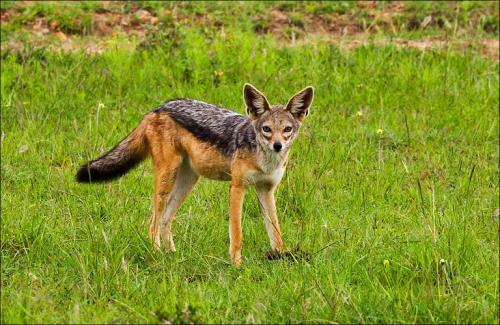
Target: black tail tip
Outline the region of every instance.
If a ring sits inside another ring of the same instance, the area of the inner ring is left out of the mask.
[[[75,180],[80,183],[89,183],[91,180],[90,170],[90,166],[88,164],[84,164],[86,165],[81,166],[76,175]]]

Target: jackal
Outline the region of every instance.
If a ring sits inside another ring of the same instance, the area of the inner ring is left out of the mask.
[[[120,177],[147,157],[151,155],[154,175],[154,209],[149,224],[149,236],[155,248],[159,249],[163,241],[168,251],[176,251],[171,230],[175,213],[201,176],[211,179],[230,181],[230,214],[229,225],[230,247],[229,251],[232,263],[238,266],[241,262],[242,238],[241,218],[244,195],[248,186],[255,186],[265,221],[265,226],[273,252],[283,252],[284,248],[275,203],[274,192],[284,173],[287,163],[290,147],[296,138],[303,119],[308,115],[314,94],[313,86],[307,87],[293,96],[286,105],[271,105],[263,94],[250,84],[244,84],[243,95],[248,117],[214,105],[191,99],[178,99],[169,101],[148,113],[134,130],[111,150],[100,157],[83,165],[75,176],[78,182],[90,183],[107,181]]]

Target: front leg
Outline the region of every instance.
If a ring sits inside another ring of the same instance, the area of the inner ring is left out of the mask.
[[[278,218],[276,210],[274,192],[276,187],[266,184],[264,185],[256,186],[257,193],[258,197],[264,217],[265,226],[270,242],[272,250],[279,252],[284,252],[283,242],[281,236],[281,232]]]
[[[235,266],[239,266],[241,263],[242,237],[242,231],[241,222],[243,202],[245,193],[245,187],[241,184],[232,184],[230,191],[230,216],[229,225],[230,245],[229,254],[230,252],[231,261]]]

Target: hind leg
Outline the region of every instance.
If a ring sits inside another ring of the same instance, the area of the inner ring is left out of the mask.
[[[166,209],[167,202],[174,186],[175,182],[182,160],[182,156],[172,151],[168,154],[168,159],[161,159],[165,155],[153,154],[154,176],[154,183],[153,212],[149,224],[149,236],[153,243],[155,248],[159,249],[161,244],[160,239],[159,226],[161,217]],[[164,150],[161,154],[165,152]]]
[[[178,170],[174,186],[169,197],[164,211],[161,217],[159,230],[162,238],[168,250],[175,251],[175,246],[172,235],[171,228],[176,212],[187,196],[191,191],[195,185],[199,177],[191,168],[186,160],[181,165],[181,166]]]

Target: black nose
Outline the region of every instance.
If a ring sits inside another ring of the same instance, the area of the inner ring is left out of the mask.
[[[279,152],[282,148],[282,144],[279,142],[275,142],[273,145],[274,150],[277,152]]]

